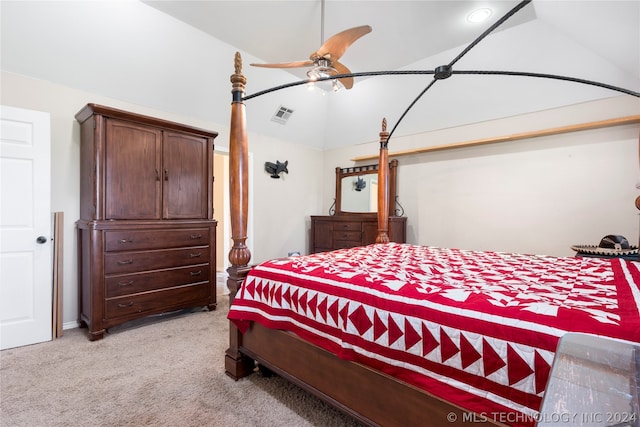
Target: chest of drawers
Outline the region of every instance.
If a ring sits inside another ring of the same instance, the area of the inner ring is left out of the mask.
[[[310,253],[321,252],[344,248],[367,245],[375,243],[378,227],[376,215],[336,215],[334,216],[311,216],[311,241]],[[406,242],[406,217],[390,217],[388,234],[391,241],[402,243]]]
[[[82,271],[80,292],[81,320],[89,328],[89,337],[93,340],[101,338],[108,328],[139,317],[195,306],[207,306],[212,310],[216,305],[215,252],[215,221],[181,221],[168,224],[151,222],[147,223],[118,221],[112,224],[101,222],[80,222],[78,224],[81,271]]]

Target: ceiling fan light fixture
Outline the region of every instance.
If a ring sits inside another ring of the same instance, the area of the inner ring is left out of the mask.
[[[325,59],[320,59],[313,68],[307,71],[307,75],[309,80],[309,87],[310,91],[318,80],[331,77],[339,73],[335,68],[331,66],[329,61]],[[331,87],[332,92],[338,92],[344,87],[336,78],[330,81]]]
[[[473,11],[467,15],[467,21],[473,23],[480,23],[486,21],[492,14],[492,10],[489,8],[481,8]]]
[[[336,69],[330,66],[326,60],[320,60],[317,65],[310,69],[307,73],[309,80],[313,81],[317,81],[318,79],[330,77],[338,73]]]

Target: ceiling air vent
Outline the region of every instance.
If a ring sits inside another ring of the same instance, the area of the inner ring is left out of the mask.
[[[294,111],[290,109],[283,106],[280,106],[273,116],[272,121],[282,124],[286,124],[287,121]]]

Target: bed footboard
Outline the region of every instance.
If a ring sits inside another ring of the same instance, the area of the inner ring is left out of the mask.
[[[399,427],[423,425],[434,427],[450,427],[468,425],[472,422],[474,426],[495,425],[491,419],[464,410],[424,391],[360,364],[344,360],[287,332],[266,328],[257,323],[253,323],[241,339],[241,343],[238,349],[241,355],[270,370],[363,423],[372,426]]]

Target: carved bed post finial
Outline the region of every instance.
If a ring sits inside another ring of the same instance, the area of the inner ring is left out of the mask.
[[[232,93],[236,92],[240,92],[244,95],[245,86],[246,82],[246,77],[242,73],[242,59],[240,53],[236,51],[234,58],[234,67],[235,73],[231,75],[230,79],[232,83]]]
[[[236,52],[234,56],[234,64],[235,74],[240,75],[242,74],[242,60],[241,56],[239,52]]]
[[[382,129],[380,133],[380,150],[378,168],[378,233],[376,239],[376,243],[389,243],[388,230],[389,208],[389,182],[388,171],[389,167],[388,156],[388,143],[389,133],[387,130],[387,122],[385,117],[382,121]]]

